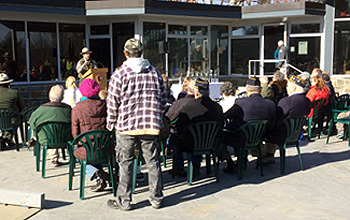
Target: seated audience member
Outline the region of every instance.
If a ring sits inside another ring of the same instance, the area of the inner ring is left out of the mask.
[[[10,84],[14,80],[9,78],[5,73],[0,73],[0,108],[9,108],[13,109],[17,113],[21,112],[24,108],[24,103],[21,96],[18,92],[18,91],[10,88]],[[13,138],[12,130],[8,131],[0,131],[1,135],[0,136],[1,146],[4,147],[4,146],[9,147],[14,145]],[[18,114],[17,116],[15,116],[11,119],[13,126],[19,126],[21,122],[21,118]]]
[[[285,76],[282,72],[278,71],[277,70],[274,74],[272,81],[271,81],[268,86],[268,81],[266,76],[261,77],[262,88],[261,95],[263,98],[267,98],[273,100],[277,104],[280,99],[287,96],[286,85],[287,87],[287,79],[286,81]]]
[[[321,76],[322,72],[322,70],[318,68],[314,68],[311,73],[311,77],[317,76]]]
[[[182,90],[178,95],[177,100],[178,100],[186,96],[187,92],[187,87],[190,82],[194,80],[192,79],[194,78],[187,76],[184,80],[182,84]]]
[[[316,100],[323,99],[327,100],[326,101],[324,104],[324,106],[328,104],[330,91],[328,86],[325,83],[323,79],[320,75],[316,75],[311,78],[311,86],[309,91],[307,92],[306,97],[312,102]],[[313,115],[313,109],[311,109],[310,114],[307,116],[310,117]]]
[[[294,75],[291,75],[288,81],[287,86],[287,91],[289,96],[284,98],[279,101],[277,108],[276,121],[279,122],[286,118],[305,116],[310,112],[311,107],[311,103],[309,99],[305,97],[307,90],[307,82],[299,77]],[[287,135],[285,126],[279,126],[265,134],[266,142],[265,146],[269,146],[266,148],[271,150],[267,152],[263,162],[265,164],[275,164],[274,149],[276,150],[276,145],[282,145]]]
[[[221,95],[223,98],[219,103],[220,104],[222,108],[224,113],[234,105],[236,98],[235,96],[236,90],[231,82],[224,82],[224,84],[220,87],[220,91]]]
[[[44,104],[38,107],[31,115],[29,122],[30,125],[33,130],[36,130],[41,124],[49,122],[64,122],[71,123],[71,107],[67,104],[60,102],[63,100],[64,88],[60,85],[56,85],[50,88],[49,94],[49,98],[50,102]],[[59,166],[59,160],[58,162],[59,156],[58,149],[48,149],[50,156],[51,162],[53,166]],[[46,145],[47,141],[46,136],[42,130],[38,134],[39,141],[42,145]],[[34,141],[30,141],[31,145],[35,145]]]
[[[98,96],[99,90],[99,86],[97,82],[92,79],[84,79],[80,85],[80,91],[83,97],[81,102],[77,103],[76,107],[72,109],[72,135],[74,139],[80,134],[88,131],[106,129],[106,119],[107,115],[106,102],[105,100],[100,100]],[[90,190],[95,192],[102,191],[107,187],[106,180],[110,181],[108,174],[104,173],[101,165],[97,167],[87,163],[86,169],[86,173],[89,177],[91,181],[96,179],[96,185]],[[74,151],[74,156],[81,160],[86,160],[86,149],[82,146],[78,146]]]
[[[186,87],[186,94],[184,98],[179,99],[172,104],[166,114],[166,116],[171,120],[169,121],[174,121],[179,115],[184,106],[191,102],[195,100],[194,93],[194,91],[195,81],[191,81]]]
[[[75,107],[76,103],[80,102],[80,100],[82,96],[80,91],[76,83],[76,80],[74,76],[69,76],[66,80],[65,86],[66,84],[66,88],[64,91],[64,97],[62,101],[62,102],[67,104],[71,106],[72,108]]]
[[[164,74],[161,75],[163,80],[166,92],[167,100],[166,106],[164,112],[165,113],[166,113],[172,104],[175,100],[174,96],[171,93],[171,91],[168,77]]]
[[[224,122],[224,119],[221,106],[216,103],[210,99],[209,94],[209,82],[204,79],[198,78],[195,83],[194,90],[194,94],[195,100],[194,100],[183,107],[176,122],[176,125],[178,134],[181,134],[185,127],[189,124],[194,122],[215,121]],[[185,173],[183,170],[183,161],[182,152],[184,151],[189,152],[193,151],[193,143],[192,136],[188,133],[178,138],[178,153],[176,157],[175,166],[173,175],[185,177]],[[199,173],[201,159],[201,156],[195,156],[193,159],[194,172],[197,176]],[[234,164],[231,157],[223,158],[228,161],[227,170],[234,170]]]
[[[108,91],[106,90],[100,90],[99,94],[98,95],[101,100],[106,100],[106,99],[108,95]]]
[[[225,117],[232,121],[225,127],[229,130],[233,131],[246,122],[253,120],[268,120],[268,125],[267,130],[271,130],[274,128],[276,121],[276,106],[274,102],[268,99],[264,99],[260,94],[261,90],[261,86],[260,81],[257,77],[250,77],[247,81],[246,86],[247,96],[249,97],[244,98],[236,99],[235,105],[231,108],[225,113]],[[231,136],[225,137],[229,145],[234,147],[236,154],[239,147],[243,147],[245,140],[244,134],[237,134],[237,136]],[[266,157],[266,153],[274,153],[275,149],[267,149],[266,147],[262,147],[262,157]],[[254,156],[258,156],[258,149],[252,149],[250,153]]]

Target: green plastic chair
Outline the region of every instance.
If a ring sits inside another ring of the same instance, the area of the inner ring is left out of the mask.
[[[308,140],[310,140],[311,136],[312,127],[316,126],[315,125],[315,120],[317,120],[318,128],[317,127],[318,131],[317,133],[319,139],[322,134],[323,125],[322,127],[323,121],[323,119],[321,115],[320,116],[320,111],[326,101],[325,99],[320,99],[312,102],[311,108],[313,109],[313,114],[311,117],[307,117],[308,129]]]
[[[343,141],[347,139],[349,136],[350,138],[350,131],[349,127],[350,123],[350,115],[349,117],[340,119],[337,119],[338,124],[339,123],[343,123],[343,124],[348,126],[345,128],[344,129],[344,134]],[[348,147],[350,147],[350,139],[349,137]]]
[[[37,139],[36,145],[34,150],[36,151],[35,156],[36,154],[36,171],[39,172],[41,144],[43,146],[42,161],[42,178],[45,178],[45,171],[46,161],[47,149],[62,149],[62,156],[65,161],[65,150],[67,147],[69,139],[70,140],[72,140],[71,131],[71,123],[57,122],[48,122],[38,126],[36,130],[36,141]],[[38,132],[43,131],[47,139],[47,145],[43,145],[40,143],[40,139],[38,137]]]
[[[22,123],[24,123],[24,128],[23,132],[24,140],[26,140],[22,142],[24,142],[29,141],[32,131],[31,127],[30,127],[28,122],[31,115],[37,108],[38,107],[29,107],[22,111],[20,114],[22,118]],[[30,148],[28,145],[27,148],[28,152],[30,149]]]
[[[296,145],[297,150],[300,164],[301,170],[303,170],[303,165],[301,155],[300,153],[299,142],[303,126],[306,120],[306,116],[300,116],[302,117],[288,118],[287,118],[282,121],[277,125],[276,129],[277,129],[281,126],[285,126],[287,135],[283,145],[279,145],[280,155],[280,159],[281,175],[285,175],[285,166],[286,146],[289,145]]]
[[[245,142],[244,147],[239,148],[238,151],[238,180],[242,180],[243,163],[247,161],[246,160],[247,151],[251,149],[258,149],[259,155],[258,160],[259,160],[261,176],[263,176],[263,166],[261,148],[262,140],[267,124],[268,120],[252,120],[242,125],[237,129],[234,131],[229,131],[225,129],[224,132],[228,133],[228,135],[234,135],[240,132],[243,132],[245,136]]]
[[[69,162],[69,190],[72,190],[72,185],[74,172],[74,168],[76,159],[74,156],[74,149],[79,146],[86,148],[86,160],[82,160],[78,159],[81,165],[80,172],[80,199],[84,199],[85,175],[86,169],[86,165],[89,164],[95,165],[100,164],[108,164],[112,185],[113,195],[116,196],[116,188],[115,179],[113,171],[113,160],[114,156],[109,156],[110,147],[114,147],[114,143],[113,132],[106,130],[94,130],[86,132],[79,135],[72,141],[68,141],[68,151],[70,159]]]
[[[18,126],[13,126],[12,122],[11,121],[12,118],[17,116],[18,114],[13,109],[7,108],[0,108],[0,130],[8,130],[6,131],[12,130],[14,137],[16,146],[16,150],[19,151],[18,139],[18,135],[17,130]],[[1,149],[1,141],[0,143],[0,151]],[[24,145],[24,141],[22,144]],[[21,135],[23,136],[23,134]],[[22,138],[23,141],[23,137]]]
[[[328,144],[330,135],[332,129],[333,123],[340,122],[339,119],[337,119],[338,114],[342,112],[345,112],[350,110],[348,104],[348,103],[350,99],[350,95],[349,94],[345,94],[340,96],[334,101],[332,111],[332,116],[330,121],[329,126],[327,137],[326,144]],[[345,135],[344,136],[345,138]]]
[[[192,185],[193,179],[193,157],[205,154],[206,156],[206,166],[207,174],[210,174],[210,155],[212,158],[213,162],[216,181],[219,182],[218,169],[217,162],[218,164],[218,159],[216,154],[214,151],[214,144],[216,138],[222,130],[222,123],[217,121],[207,121],[203,122],[195,122],[190,124],[186,126],[180,135],[184,137],[186,133],[190,133],[192,137],[194,144],[194,148],[193,152],[187,152],[188,161],[187,172],[187,185]],[[178,148],[177,143],[175,143],[173,157],[173,169],[174,167]]]

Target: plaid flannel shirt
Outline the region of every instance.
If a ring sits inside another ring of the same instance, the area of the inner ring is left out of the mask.
[[[166,93],[164,84],[160,74],[155,67],[149,65],[147,69],[144,69],[140,72],[136,72],[124,62],[122,66],[118,67],[112,75],[109,84],[107,102],[107,129],[112,130],[113,128],[120,133],[141,132],[137,134],[154,134],[154,130],[158,134],[160,129],[163,127],[163,112],[165,108],[166,100]]]

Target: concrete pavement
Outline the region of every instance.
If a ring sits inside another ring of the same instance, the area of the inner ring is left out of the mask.
[[[162,208],[158,210],[153,209],[148,202],[148,195],[147,180],[136,188],[136,193],[133,197],[133,210],[126,212],[111,209],[106,205],[107,200],[113,198],[110,188],[103,192],[93,193],[88,189],[95,184],[86,178],[85,195],[85,200],[79,200],[79,165],[77,168],[73,183],[73,190],[68,192],[68,159],[61,167],[53,167],[47,160],[46,179],[41,179],[41,173],[35,171],[35,159],[32,152],[23,147],[18,153],[13,149],[0,152],[0,188],[37,192],[45,192],[45,208],[31,216],[27,214],[30,220],[40,220],[53,219],[57,220],[84,219],[131,219],[135,220],[140,219],[233,219],[349,219],[350,211],[348,207],[350,190],[350,149],[347,141],[343,142],[332,135],[329,144],[325,145],[325,136],[312,142],[301,141],[301,149],[304,165],[304,171],[300,171],[299,163],[296,148],[292,146],[287,148],[286,169],[286,175],[281,176],[277,150],[276,164],[264,167],[264,177],[260,177],[260,171],[255,169],[255,158],[249,158],[247,170],[243,172],[243,180],[237,181],[237,175],[229,175],[222,172],[225,163],[220,165],[220,182],[216,183],[213,175],[206,175],[204,166],[199,177],[192,186],[186,186],[186,179],[176,178],[172,179],[167,171],[171,166],[171,159],[168,157],[168,168],[163,170],[165,200]],[[8,209],[2,207],[0,217],[7,216],[6,212],[14,212],[12,207]],[[148,172],[145,165],[142,172]],[[24,219],[22,216],[16,219]]]

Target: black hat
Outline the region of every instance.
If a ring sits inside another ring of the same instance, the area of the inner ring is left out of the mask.
[[[304,80],[298,76],[294,75],[292,75],[289,77],[289,81],[303,88],[304,88],[307,86],[307,82],[308,81]]]
[[[194,88],[204,90],[209,90],[209,81],[205,79],[199,78],[197,78],[196,81]]]
[[[259,78],[255,77],[249,77],[247,81],[246,82],[247,85],[256,86],[260,86],[260,82]]]

